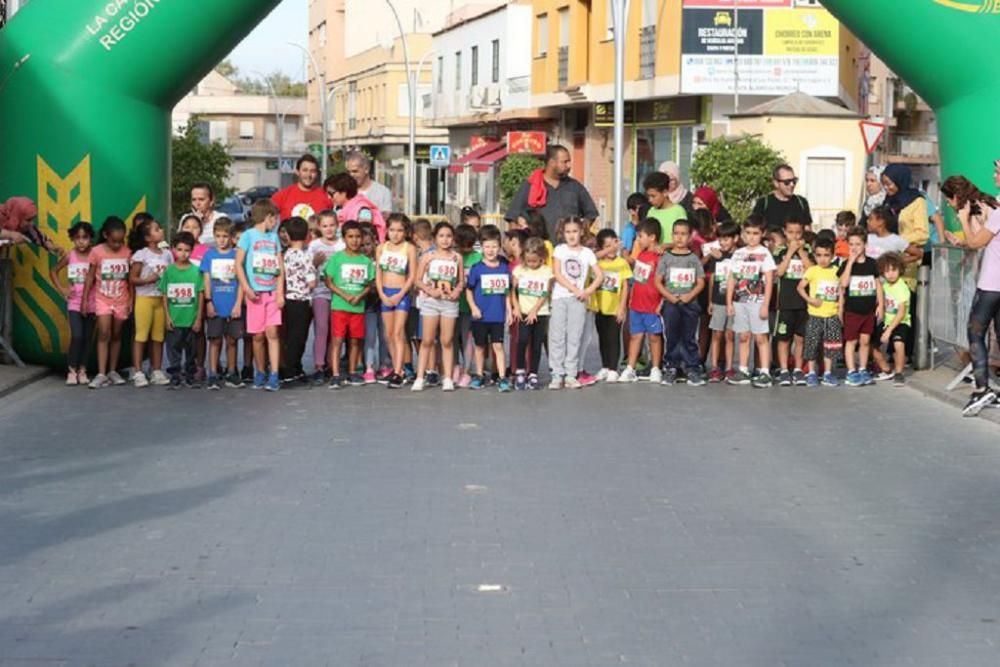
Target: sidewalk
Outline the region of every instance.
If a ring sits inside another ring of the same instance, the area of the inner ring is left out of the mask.
[[[47,368],[36,366],[25,366],[23,369],[13,365],[0,364],[0,397],[6,396],[21,388],[42,378],[49,374],[50,370]]]
[[[907,378],[907,385],[929,397],[947,404],[960,411],[968,400],[972,386],[964,383],[949,393],[945,388],[955,377],[958,371],[948,366],[943,365],[937,367],[933,370],[916,372]],[[1000,409],[985,409],[978,417],[1000,424]]]

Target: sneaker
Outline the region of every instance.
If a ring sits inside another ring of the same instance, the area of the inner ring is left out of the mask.
[[[267,382],[267,377],[265,373],[257,371],[254,371],[253,378],[253,389],[260,389],[264,388]]]
[[[731,369],[730,374],[726,379],[726,383],[735,386],[745,386],[751,384],[751,380],[748,374],[739,369]]]
[[[107,375],[107,379],[115,386],[119,386],[127,384],[126,380],[116,371],[112,371]]]
[[[418,378],[413,381],[413,383],[411,387],[411,391],[416,392],[422,392],[425,387],[425,380],[422,378]]]
[[[637,367],[635,370],[637,381],[648,381],[651,370],[649,366],[642,368]]]
[[[86,370],[80,370],[77,374],[77,380],[79,385],[88,385],[90,381]]]
[[[752,379],[752,386],[756,388],[769,388],[773,386],[773,381],[770,375],[766,372],[762,372]]]
[[[464,371],[456,382],[457,385],[462,388],[469,388],[473,380],[473,376]],[[483,379],[480,377],[481,387],[482,385]]]
[[[368,382],[363,375],[356,373],[350,373],[347,378],[347,384],[354,387],[364,386]]]
[[[880,371],[876,377],[876,381],[890,381],[894,379],[895,375],[892,371]]]
[[[725,372],[724,377],[725,375],[725,380],[727,381],[735,375],[737,371],[737,369],[731,368]]]
[[[243,384],[242,380],[238,372],[234,371],[224,376],[224,383],[226,387],[233,388],[241,388]]]
[[[206,371],[204,367],[200,367],[195,370],[193,381],[196,386],[200,386],[206,381],[207,377]]]
[[[665,382],[665,373],[659,368],[650,368],[649,382],[653,384],[673,384],[673,379],[670,383]],[[672,369],[667,369],[667,374],[669,374]],[[674,375],[674,379],[676,379],[676,375]]]
[[[340,375],[336,375],[331,378],[328,387],[331,390],[338,390],[343,388],[344,384],[344,380]]]
[[[271,373],[269,377],[267,385],[265,388],[268,391],[274,392],[280,390],[280,379],[278,373]]]
[[[170,380],[164,371],[160,370],[153,370],[149,377],[150,384],[154,386],[165,386],[169,384]]]
[[[88,385],[90,389],[98,389],[110,386],[111,382],[107,376],[103,374],[98,374],[92,379]]]
[[[416,379],[416,374],[412,364],[406,363],[408,364],[404,364],[403,371],[403,375],[405,380],[412,382]]]
[[[696,387],[705,386],[706,382],[699,371],[695,370],[690,370],[687,375],[687,382],[688,386],[692,387]]]
[[[482,377],[477,375],[471,377],[470,382],[468,388],[472,390],[478,390],[482,389],[484,385],[484,381]]]
[[[442,391],[447,392],[453,392],[456,387],[455,383],[452,378],[445,377],[441,384]]]
[[[601,368],[598,372],[595,377],[596,381],[601,382],[606,382],[609,373],[609,369],[605,368]]]
[[[515,376],[514,387],[516,391],[523,391],[527,389],[527,385],[526,376],[524,371],[518,371]]]
[[[394,374],[393,368],[388,367],[382,367],[377,374],[377,381],[382,384],[388,384],[389,380]]]
[[[606,383],[616,383],[619,381],[620,377],[618,372],[614,370],[609,370],[606,379]]]
[[[318,367],[313,373],[307,376],[307,381],[315,386],[320,386],[326,383],[326,378],[324,370]]]
[[[548,387],[551,390],[561,390],[563,382],[561,377],[555,375],[551,380]]]
[[[171,376],[169,384],[167,388],[171,390],[177,390],[183,388],[183,382],[179,374]]]
[[[401,388],[404,384],[404,377],[400,374],[392,373],[387,379],[385,383],[386,388],[395,389]]]
[[[793,381],[791,373],[786,369],[782,369],[778,374],[776,380],[777,384],[782,387],[788,387],[793,385]]]
[[[244,383],[253,383],[255,378],[254,370],[249,366],[242,368],[241,377]]]
[[[132,377],[133,385],[137,388],[143,388],[148,387],[150,383],[149,380],[143,371],[140,370],[135,372]]]
[[[800,369],[794,369],[792,372],[792,381],[795,386],[808,386],[807,381],[806,374]]]
[[[509,393],[511,390],[511,385],[509,380],[505,377],[500,379],[497,383],[498,393]]]
[[[453,368],[452,379],[454,383],[458,384],[462,381],[463,373],[467,375],[462,367],[458,365]],[[457,365],[457,358],[456,363]]]
[[[567,389],[578,389],[583,387],[584,385],[579,379],[574,377],[569,376],[565,378],[564,385]]]
[[[362,376],[363,384],[373,384],[377,382],[377,377],[375,371],[372,369],[367,369]]]
[[[76,371],[72,370],[68,371],[65,384],[68,386],[76,386],[79,384],[79,380],[78,375]]]
[[[528,378],[528,390],[538,390],[541,388],[539,379],[536,373],[531,373]]]
[[[831,373],[827,373],[823,375],[822,381],[822,385],[828,387],[835,387],[840,385],[836,377]]]
[[[859,371],[860,378],[863,386],[869,386],[875,384],[875,380],[871,373],[867,370]]]
[[[428,371],[426,374],[426,387],[434,387],[440,385],[440,374],[434,371]]]
[[[637,373],[634,369],[630,367],[626,367],[622,372],[618,379],[618,383],[634,383],[638,381]]]
[[[978,415],[983,409],[996,403],[997,401],[997,394],[988,388],[974,392],[963,409],[962,414],[965,417],[973,417]]]
[[[218,375],[212,375],[208,377],[207,388],[212,391],[216,391],[222,389],[223,384]]]
[[[580,371],[577,375],[575,379],[579,382],[581,386],[586,387],[594,385],[598,382],[598,378],[589,374],[585,371]]]
[[[905,386],[906,381],[905,380],[905,376],[901,373],[896,373],[893,378],[893,385],[897,387]]]
[[[719,383],[723,381],[724,375],[720,369],[717,368],[710,371],[707,378],[709,383]]]
[[[847,373],[844,383],[846,386],[853,387],[858,387],[863,386],[864,383],[863,378],[860,372],[855,370]]]
[[[805,375],[806,387],[818,387],[820,384],[819,377],[814,373],[810,373]]]

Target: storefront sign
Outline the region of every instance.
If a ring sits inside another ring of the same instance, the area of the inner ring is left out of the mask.
[[[681,97],[625,103],[625,125],[635,127],[656,127],[668,125],[677,125],[698,124],[701,119],[701,97]],[[594,125],[600,127],[614,126],[613,103],[598,103],[594,109]]]
[[[471,135],[469,147],[470,152],[488,143],[488,139],[483,135]]]
[[[531,154],[538,155],[546,153],[547,137],[545,132],[523,131],[512,131],[507,133],[507,150],[509,154]]]

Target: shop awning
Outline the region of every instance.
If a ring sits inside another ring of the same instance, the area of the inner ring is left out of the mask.
[[[496,150],[501,145],[497,142],[489,142],[471,151],[465,155],[456,159],[448,168],[450,173],[461,173],[470,162],[488,154]]]
[[[478,173],[483,173],[487,172],[500,160],[504,159],[508,155],[508,151],[506,145],[500,145],[492,152],[481,157],[471,162],[472,170]]]

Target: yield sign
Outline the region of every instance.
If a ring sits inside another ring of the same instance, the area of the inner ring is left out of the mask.
[[[863,120],[859,123],[866,151],[869,154],[873,153],[878,145],[886,129],[886,124]]]

